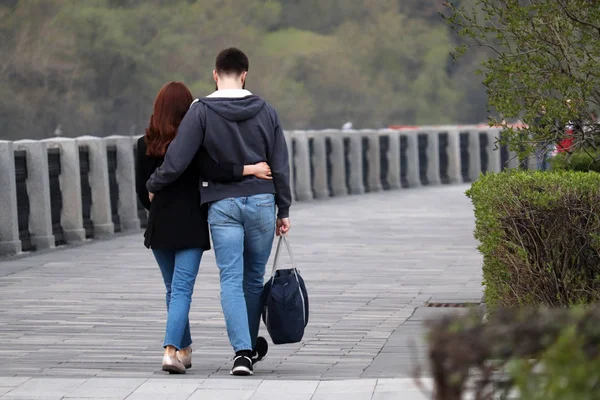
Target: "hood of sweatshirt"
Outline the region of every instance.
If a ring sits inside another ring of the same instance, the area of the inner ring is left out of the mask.
[[[228,121],[239,122],[254,118],[266,104],[265,100],[258,96],[251,94],[243,97],[223,97],[211,96],[198,100],[201,102],[220,116]]]

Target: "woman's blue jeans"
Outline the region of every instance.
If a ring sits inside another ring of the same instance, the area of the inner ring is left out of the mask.
[[[201,259],[204,249],[197,248],[174,251],[154,249],[152,250],[161,272],[166,288],[166,303],[168,313],[164,343],[165,347],[170,345],[178,349],[185,349],[191,345],[192,341],[189,323],[189,314],[194,286],[199,269]]]

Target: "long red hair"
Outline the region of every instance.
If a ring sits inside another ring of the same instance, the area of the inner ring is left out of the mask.
[[[153,113],[150,119],[149,125],[145,132],[145,141],[147,145],[147,155],[150,156],[160,157],[164,156],[170,143],[175,137],[179,126],[182,120],[189,108],[193,100],[192,96],[188,88],[182,82],[170,82],[163,86],[155,99]]]

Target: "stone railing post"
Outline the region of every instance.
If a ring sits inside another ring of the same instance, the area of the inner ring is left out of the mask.
[[[61,173],[59,179],[62,195],[62,201],[63,205],[61,213],[61,223],[64,233],[65,239],[68,243],[81,241],[85,240],[85,231],[83,228],[83,218],[81,198],[81,181],[79,165],[79,148],[75,139],[67,138],[53,138],[44,140],[49,148],[59,148],[61,153]]]
[[[346,183],[346,174],[344,146],[344,138],[342,132],[338,130],[327,130],[322,133],[327,137],[328,137],[331,143],[331,152],[329,161],[331,165],[331,183],[333,195],[337,197],[342,196],[346,196],[348,193],[348,189]]]
[[[524,169],[531,171],[537,170],[538,164],[536,155],[537,151],[536,152],[536,148],[533,153],[530,154],[524,158],[520,158],[519,166]],[[529,143],[532,140],[531,133],[521,132],[521,139]]]
[[[447,149],[448,165],[448,176],[450,184],[457,184],[463,182],[461,167],[460,140],[460,130],[456,129],[448,129],[448,145]]]
[[[405,154],[406,156],[406,179],[409,187],[417,187],[421,186],[420,175],[419,153],[418,140],[418,131],[413,130],[410,130],[402,132],[406,137],[406,141],[407,145]]]
[[[519,168],[520,162],[519,158],[514,150],[510,150],[510,146],[507,144],[505,144],[500,147],[505,149],[503,151],[507,153],[506,156],[506,160],[501,160],[501,165],[502,169],[515,169]],[[498,129],[498,136],[503,140],[502,128],[495,128]],[[504,164],[502,164],[502,161],[504,161]]]
[[[491,172],[497,173],[502,171],[501,158],[501,152],[500,147],[496,148],[498,141],[500,137],[500,129],[496,128],[489,128],[485,131],[488,136],[487,150],[488,156],[488,171]]]
[[[510,150],[509,153],[509,158],[507,164],[507,168],[514,169],[515,169],[519,168],[520,160],[518,156],[517,152]]]
[[[370,192],[375,192],[382,191],[381,176],[381,160],[379,136],[378,130],[361,130],[360,133],[364,142],[366,138],[368,145],[368,149],[363,148],[362,151],[366,154],[366,158],[368,173],[366,176],[366,183],[368,186]],[[366,167],[363,164],[363,169]],[[365,160],[363,157],[363,163]]]
[[[137,216],[141,227],[144,228],[147,226],[148,212],[143,206],[137,197],[137,190],[135,194],[136,196],[136,202]],[[132,152],[134,155],[134,169],[137,168],[137,143],[140,138],[145,135],[135,135],[131,137],[132,141]],[[293,195],[293,189],[292,191],[292,197]],[[289,141],[288,144],[289,147]]]
[[[78,146],[87,146],[89,151],[90,165],[89,179],[92,192],[92,199],[91,215],[94,225],[94,234],[99,237],[108,236],[114,234],[114,225],[112,221],[112,217],[110,199],[110,194],[106,143],[102,139],[88,136],[77,138]]]
[[[479,177],[481,173],[481,154],[479,134],[479,130],[475,129],[469,129],[469,176],[472,182],[476,181]]]
[[[104,139],[107,145],[112,145],[116,146],[117,152],[118,166],[116,174],[119,190],[119,199],[118,212],[120,217],[122,230],[140,230],[140,221],[138,217],[136,188],[135,175],[135,160],[133,154],[133,138],[125,136],[110,136]]]
[[[0,140],[0,189],[0,204],[3,204],[0,208],[0,255],[11,255],[20,253],[22,249],[19,237],[16,184],[14,150],[12,142]]]
[[[296,196],[299,201],[308,201],[313,199],[312,186],[310,168],[310,159],[307,133],[303,131],[296,131],[292,133],[294,152],[293,167],[296,172],[295,180]]]
[[[379,134],[387,136],[389,144],[386,154],[387,152],[388,167],[386,172],[387,182],[391,190],[392,189],[399,189],[402,187],[401,182],[401,174],[400,151],[400,145],[399,132],[391,129],[380,130]]]
[[[436,128],[431,128],[426,131],[427,137],[427,159],[428,163],[427,168],[427,178],[429,185],[441,185],[440,165],[439,142],[439,132]]]
[[[538,149],[536,148],[533,153],[529,155],[526,159],[527,165],[527,169],[530,171],[534,171],[538,170],[538,159],[537,157]]]
[[[308,131],[307,133],[309,144],[309,154],[310,158],[312,191],[316,199],[323,199],[329,197],[327,170],[327,160],[325,139],[325,135],[318,131]]]
[[[363,178],[363,163],[362,136],[358,131],[352,130],[343,131],[345,138],[349,139],[349,144],[348,159],[350,163],[350,175],[348,180],[349,184],[349,192],[354,195],[359,194],[363,194],[365,190]]]
[[[284,131],[284,137],[285,137],[288,154],[289,164],[290,187],[291,189],[292,201],[296,201],[296,196],[294,188],[295,187],[294,174],[295,173],[294,168],[294,162],[292,144],[293,133],[289,131]]]
[[[29,229],[32,235],[32,242],[37,249],[55,248],[55,240],[52,229],[49,176],[49,170],[47,150],[47,146],[45,142],[30,140],[22,140],[14,142],[14,146],[15,150],[24,150],[26,153],[26,158],[28,175],[26,183],[27,191],[29,195],[30,210],[29,217]]]

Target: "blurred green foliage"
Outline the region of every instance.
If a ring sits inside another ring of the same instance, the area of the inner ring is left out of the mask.
[[[600,2],[595,0],[471,0],[446,2],[450,16],[446,19],[454,30],[465,39],[465,43],[456,49],[456,54],[460,55],[485,48],[489,50],[489,56],[482,64],[483,83],[487,90],[489,104],[495,114],[490,122],[505,126],[502,141],[523,158],[533,153],[541,146],[554,146],[568,137],[572,141],[571,150],[582,149],[592,146],[600,135],[600,126],[597,115],[600,109],[600,70],[597,63],[600,58]],[[507,123],[519,119],[531,128],[510,128]],[[571,136],[565,129],[567,123],[577,126]]]
[[[482,313],[475,308],[466,313],[444,313],[426,323],[429,328],[428,337],[428,357],[434,383],[434,400],[454,400],[467,399],[480,400],[503,399],[538,400],[600,400],[600,309],[596,304],[585,307],[559,308],[503,308],[489,313],[485,322],[482,321]]]
[[[552,172],[535,172],[512,170],[507,172],[486,174],[481,176],[466,193],[474,204],[475,221],[475,237],[480,243],[478,248],[483,256],[483,276],[486,304],[492,309],[499,307],[547,306],[566,307],[581,304],[597,304],[600,299],[600,173],[568,170]]]
[[[481,59],[480,52],[453,64],[450,52],[458,43],[458,37],[438,14],[444,8],[437,0],[302,0],[85,0],[0,0],[0,139],[51,137],[58,125],[65,136],[125,134],[142,134],[149,118],[154,97],[162,85],[171,80],[183,80],[197,97],[213,91],[212,70],[218,50],[231,46],[242,48],[250,57],[249,89],[263,96],[277,108],[286,129],[337,128],[349,120],[358,128],[379,128],[394,124],[431,124],[480,122],[487,117],[484,88],[477,79],[469,79]]]
[[[569,154],[565,152],[557,155],[550,160],[552,170],[558,171],[563,170],[567,170],[584,172],[588,172],[592,171],[600,173],[600,152],[592,149],[581,149]]]

